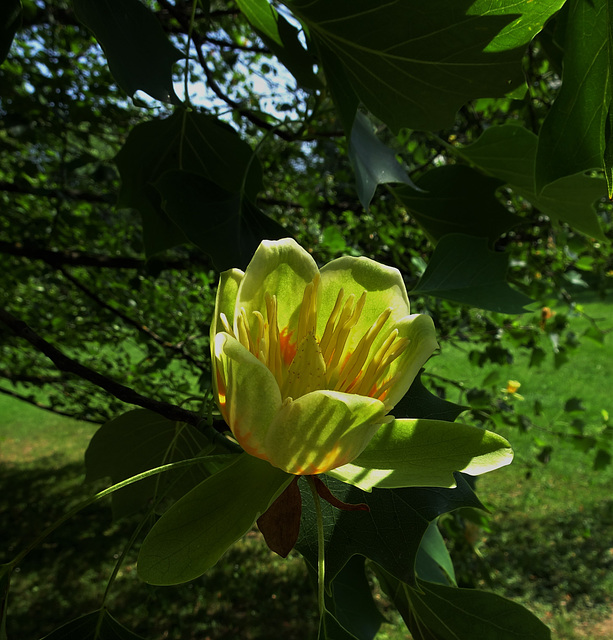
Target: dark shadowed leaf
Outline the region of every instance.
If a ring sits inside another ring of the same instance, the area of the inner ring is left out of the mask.
[[[484,171],[510,185],[513,190],[555,221],[563,220],[578,230],[592,237],[604,240],[604,235],[593,204],[606,194],[606,182],[600,177],[589,177],[581,173],[561,178],[547,185],[538,196],[535,191],[534,182],[535,159],[538,140],[537,136],[523,127],[513,125],[491,126],[482,134],[476,142],[458,151]]]
[[[299,533],[302,504],[301,494],[297,484],[299,476],[295,476],[293,480],[281,494],[257,520],[257,525],[265,540],[268,547],[282,557],[286,557],[294,547]]]
[[[399,163],[393,151],[379,140],[375,134],[373,125],[366,115],[358,112],[355,118],[351,134],[349,149],[349,154],[356,176],[356,186],[359,199],[363,206],[367,209],[378,185],[390,183],[404,183],[416,188],[405,171]]]
[[[69,622],[46,636],[43,640],[144,640],[126,628],[117,621],[105,608],[85,615]]]
[[[569,0],[567,7],[568,14],[563,35],[564,45],[564,63],[561,89],[540,130],[536,160],[536,190],[539,194],[545,186],[561,178],[587,170],[603,168],[605,145],[605,125],[611,102],[611,83],[613,75],[613,38],[611,30],[613,11],[609,0]]]
[[[180,170],[172,170],[162,175],[155,185],[161,196],[163,210],[184,235],[185,239],[193,243],[210,256],[217,270],[221,271],[231,268],[245,268],[262,239],[276,239],[287,236],[287,231],[250,202],[242,198],[238,191],[234,192],[228,191],[200,175]]]
[[[286,3],[304,24],[317,47],[331,92],[344,115],[343,120],[347,130],[348,98],[352,90],[370,111],[396,131],[402,127],[436,130],[451,124],[458,108],[470,98],[504,95],[524,81],[520,64],[525,46],[542,27],[545,19],[561,6],[562,0],[537,3],[524,0],[510,4],[501,0],[433,0],[426,4],[417,0],[397,0],[385,3],[374,3],[370,0],[349,0],[330,2],[323,0],[294,0]],[[342,88],[334,87],[339,81]]]
[[[0,9],[0,64],[4,61],[9,51],[16,31],[21,21],[21,17],[22,9],[20,0],[3,0]]]
[[[2,564],[0,567],[0,640],[7,640],[6,626],[7,608],[11,574],[13,567],[11,564]]]
[[[525,312],[524,306],[532,302],[528,297],[511,288],[506,281],[508,258],[505,254],[489,250],[487,239],[460,234],[449,234],[440,240],[428,265],[412,294],[431,295],[476,307],[504,313],[515,314]]]
[[[373,600],[372,592],[365,571],[365,558],[360,555],[353,555],[338,574],[332,583],[332,596],[329,600],[328,606],[334,612],[334,616],[341,626],[352,634],[359,640],[373,640],[385,619],[379,611]]]
[[[323,514],[326,557],[326,584],[330,583],[353,555],[360,554],[382,565],[399,579],[413,584],[415,577],[414,569],[416,556],[422,537],[430,522],[439,515],[464,506],[482,507],[480,502],[461,475],[456,473],[457,487],[453,489],[435,488],[373,489],[372,493],[367,493],[337,480],[324,476],[326,484],[336,496],[345,502],[354,503],[366,503],[371,511],[340,511],[322,500],[321,505]],[[301,487],[303,498],[303,508],[301,530],[296,548],[313,567],[317,566],[317,532],[315,511],[309,488]]]
[[[444,540],[439,529],[437,520],[431,522],[422,539],[418,552],[416,562],[416,573],[420,579],[448,586],[457,586],[455,578],[454,566],[448,551]]]
[[[145,409],[134,409],[102,425],[92,438],[85,454],[86,476],[87,481],[108,477],[115,483],[161,465],[191,458],[206,453],[229,453],[216,446],[192,426],[171,421]],[[215,457],[208,463],[166,472],[160,476],[154,476],[128,486],[112,494],[113,516],[117,518],[142,510],[155,497],[169,492],[175,498],[181,496],[223,465],[219,458]]]
[[[111,72],[121,87],[131,97],[140,89],[157,100],[168,103],[181,104],[174,91],[172,72],[173,65],[183,54],[171,44],[158,21],[151,11],[140,0],[74,0],[74,8],[77,16],[94,34],[105,52]]]
[[[143,217],[145,248],[148,257],[154,254],[186,241],[186,234],[164,211],[159,193],[154,186],[163,174],[169,171],[184,171],[193,173],[225,190],[253,200],[261,187],[261,166],[251,149],[233,129],[213,117],[193,112],[182,111],[174,114],[168,118],[139,124],[131,131],[125,144],[115,158],[122,180],[117,206],[135,208]],[[200,207],[195,207],[182,213],[182,218],[193,216],[198,225]],[[211,243],[216,244],[217,240],[214,232],[209,235]],[[253,224],[256,229],[260,228],[257,219]],[[216,221],[223,227],[223,217]]]
[[[419,223],[435,241],[450,233],[463,233],[479,237],[487,237],[492,243],[504,232],[521,222],[521,218],[509,212],[496,197],[496,190],[503,184],[500,180],[486,176],[465,165],[447,165],[429,171],[417,181],[417,186],[423,191],[418,191],[405,187],[397,188],[395,192]]]
[[[397,418],[419,418],[435,420],[444,420],[453,422],[467,407],[455,404],[439,397],[433,394],[422,384],[421,371],[412,384],[409,390],[392,411],[393,415]]]
[[[344,628],[330,611],[326,609],[320,619],[320,623],[317,640],[358,640],[358,638]]]

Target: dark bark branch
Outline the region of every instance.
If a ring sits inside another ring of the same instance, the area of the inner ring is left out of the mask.
[[[27,403],[40,409],[59,415],[74,419],[83,422],[100,425],[102,422],[91,419],[57,409],[49,405],[46,405],[14,391],[4,388],[0,386],[0,393],[1,393]]]
[[[62,200],[77,200],[87,202],[113,204],[116,199],[114,195],[108,194],[100,194],[85,192],[69,189],[33,187],[28,188],[6,181],[0,181],[0,191],[47,198],[56,198]]]
[[[165,340],[151,329],[125,314],[124,312],[103,300],[94,292],[65,270],[61,268],[59,270],[64,277],[99,306],[105,309],[118,317],[126,324],[133,327],[161,346],[177,353],[180,357],[194,365],[202,372],[206,372],[207,368],[190,355],[184,348],[183,343],[179,344],[175,344]]]
[[[24,339],[50,359],[60,371],[73,374],[103,389],[115,397],[124,402],[148,409],[163,416],[170,420],[183,422],[196,426],[200,425],[202,418],[196,413],[168,403],[143,396],[134,390],[111,379],[91,369],[68,357],[36,333],[24,322],[20,320],[4,309],[0,309],[0,321],[4,322],[18,336]]]
[[[55,268],[59,268],[63,265],[120,269],[142,269],[146,267],[147,261],[137,257],[110,256],[99,254],[86,253],[77,251],[44,249],[33,245],[25,245],[19,242],[9,242],[0,240],[0,253],[36,260],[40,260]],[[163,270],[170,269],[183,270],[199,266],[209,266],[208,262],[196,258],[181,260],[164,260],[154,259],[151,263]]]

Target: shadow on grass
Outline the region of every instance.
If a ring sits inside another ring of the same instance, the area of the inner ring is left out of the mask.
[[[137,549],[129,551],[107,600],[108,609],[124,625],[145,638],[243,640],[288,637],[300,640],[314,637],[316,629],[316,597],[302,562],[297,556],[284,560],[271,553],[263,544],[258,533],[253,532],[231,549],[213,569],[200,579],[175,587],[152,587],[139,581],[135,569]],[[64,524],[24,559],[11,581],[7,629],[9,638],[37,640],[67,621],[99,608],[106,585],[117,559],[139,522],[137,516],[112,524],[109,502],[92,505]],[[67,509],[99,488],[82,485],[83,467],[76,463],[55,468],[43,462],[43,466],[0,467],[0,534],[3,540],[0,562],[7,562],[47,526],[64,514]]]
[[[540,518],[536,516],[498,513],[490,525],[491,531],[484,535],[485,539],[479,547],[484,563],[476,555],[463,552],[452,554],[462,576],[473,577],[472,584],[463,585],[491,588],[505,596],[520,602],[544,606],[553,610],[588,610],[610,605],[613,599],[613,500],[609,499],[578,511],[562,511]],[[484,567],[489,574],[489,581],[481,579]]]

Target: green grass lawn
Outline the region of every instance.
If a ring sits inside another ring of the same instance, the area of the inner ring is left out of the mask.
[[[553,637],[562,640],[603,640],[612,636],[613,588],[613,465],[597,472],[592,471],[593,454],[565,444],[555,432],[568,433],[577,417],[586,423],[586,433],[596,432],[601,425],[603,408],[613,416],[613,403],[610,392],[613,357],[613,338],[609,333],[602,346],[585,339],[569,363],[556,370],[550,362],[539,369],[528,368],[528,354],[518,354],[513,364],[498,368],[501,389],[509,378],[521,381],[522,407],[535,425],[524,432],[507,426],[504,433],[516,449],[515,463],[478,480],[479,494],[492,513],[475,526],[468,514],[449,515],[444,525],[456,532],[450,543],[460,581],[503,594],[529,607],[553,629]],[[140,583],[135,575],[135,552],[130,552],[117,577],[107,604],[120,621],[146,638],[211,639],[289,638],[300,640],[315,637],[315,593],[298,555],[283,561],[266,548],[254,532],[230,550],[213,570],[199,580],[174,588],[156,588]],[[0,525],[3,541],[0,563],[9,559],[44,527],[58,517],[79,498],[100,487],[83,486],[82,454],[96,425],[80,423],[42,411],[0,394]],[[106,583],[125,542],[139,522],[135,519],[112,524],[108,504],[95,504],[61,527],[23,562],[12,583],[8,627],[9,637],[36,640],[67,619],[99,607]],[[441,354],[429,362],[427,371],[465,382],[467,388],[491,373],[493,367],[480,368],[469,364],[463,350],[444,346]],[[590,315],[603,319],[602,326],[613,327],[613,305],[589,300],[585,306]],[[383,626],[377,640],[399,640],[408,636],[397,616],[387,613],[392,623]],[[586,409],[573,414],[563,411],[567,399],[580,397]],[[579,334],[588,326],[586,319],[575,317],[572,326]],[[547,445],[553,448],[540,462],[538,456]],[[542,409],[533,410],[537,399]],[[376,595],[385,610],[385,600]]]

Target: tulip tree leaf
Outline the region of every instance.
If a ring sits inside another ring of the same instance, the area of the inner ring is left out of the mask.
[[[210,256],[217,270],[221,271],[232,268],[245,268],[262,239],[276,239],[287,236],[287,231],[250,202],[241,198],[239,193],[226,190],[200,175],[186,171],[172,170],[162,175],[154,184],[160,195],[163,209],[169,218],[183,232],[185,239],[192,242]]]
[[[563,4],[562,0],[550,0],[537,3],[526,0],[510,3],[500,0],[433,0],[426,5],[418,0],[399,0],[375,4],[370,0],[350,0],[331,2],[324,0],[287,0],[286,4],[308,29],[310,37],[318,50],[332,95],[341,108],[347,130],[352,91],[369,110],[396,131],[403,127],[437,130],[450,125],[458,108],[471,98],[502,96],[523,83],[521,64],[524,47],[542,27],[545,20]]]
[[[171,44],[154,14],[140,0],[73,0],[76,17],[92,31],[105,52],[111,73],[127,94],[132,97],[138,90],[142,90],[156,100],[174,104],[181,104],[174,91],[172,70],[174,63],[184,55]]]
[[[365,571],[365,558],[360,555],[353,555],[337,575],[331,585],[332,594],[327,605],[333,612],[335,618],[342,628],[360,640],[373,640],[385,619],[379,611],[373,600],[372,592]]]
[[[135,634],[122,625],[105,609],[102,609],[82,616],[71,621],[60,627],[44,638],[43,640],[143,640],[142,637]]]
[[[420,579],[433,582],[447,586],[457,586],[455,578],[455,573],[454,566],[436,520],[431,522],[423,537],[419,548],[416,560],[416,573]]]
[[[175,423],[149,410],[135,409],[123,414],[101,426],[92,438],[85,454],[86,480],[90,481],[109,476],[114,484],[155,467],[207,453],[229,453],[212,444],[203,434],[190,425]],[[168,491],[172,484],[172,495],[181,496],[223,465],[223,460],[217,456],[208,464],[203,463],[145,479],[120,489],[112,494],[113,517],[119,518],[141,510],[159,493]]]
[[[168,171],[181,170],[195,173],[225,190],[243,195],[253,201],[262,186],[261,167],[250,148],[233,129],[213,117],[193,112],[177,112],[168,118],[139,124],[132,129],[125,144],[115,159],[121,178],[118,206],[133,208],[141,212],[146,255],[150,256],[184,242],[186,238],[184,233],[162,208],[161,197],[154,187],[159,178]],[[211,242],[217,241],[214,229],[210,233]],[[196,215],[200,208],[195,208],[185,215]]]
[[[320,623],[318,633],[317,640],[359,640],[357,637],[345,629],[328,609],[325,609],[323,614],[320,619]]]
[[[413,382],[410,388],[403,398],[395,405],[392,411],[393,415],[397,418],[419,418],[437,420],[444,420],[452,422],[468,407],[461,406],[440,398],[429,391],[423,384],[420,373]]]
[[[475,426],[443,421],[398,419],[380,427],[363,452],[350,463],[329,471],[329,475],[369,492],[373,487],[392,488],[418,486],[453,487],[455,482],[453,471],[460,471],[473,475],[479,475],[508,464],[512,461],[513,453],[509,444],[502,436]]]
[[[450,233],[463,233],[479,237],[486,237],[493,242],[503,233],[523,220],[519,217],[509,212],[500,202],[496,196],[496,190],[504,183],[498,179],[486,176],[465,165],[446,165],[429,171],[417,181],[418,191],[405,187],[395,188],[395,193],[419,223],[435,241]]]
[[[189,581],[200,576],[213,566],[230,546],[246,533],[292,480],[292,476],[274,467],[267,462],[246,454],[239,454],[234,461],[198,485],[177,502],[157,521],[143,542],[138,559],[138,573],[145,582],[158,585],[171,585]]]
[[[372,124],[366,115],[358,112],[355,118],[351,134],[349,149],[349,156],[356,175],[356,185],[358,196],[363,207],[367,209],[378,185],[389,183],[404,183],[416,189],[416,187],[398,161],[393,151],[376,137]]]
[[[489,251],[487,239],[460,234],[449,234],[439,241],[424,273],[411,294],[430,295],[480,308],[503,313],[515,314],[525,312],[524,306],[532,302],[528,297],[511,288],[506,281],[508,258],[505,254]]]
[[[512,125],[491,126],[472,144],[458,150],[460,154],[484,171],[508,184],[514,192],[530,201],[537,208],[555,221],[563,220],[579,231],[597,239],[604,240],[604,235],[593,204],[606,194],[606,183],[601,177],[589,177],[581,173],[561,178],[547,185],[538,196],[535,191],[534,182],[535,159],[538,141],[537,136],[523,127]]]
[[[415,586],[402,583],[380,567],[373,567],[383,590],[392,601],[404,619],[415,640],[455,640],[466,637],[472,640],[488,640],[492,638],[503,640],[515,640],[519,637],[528,640],[550,640],[551,632],[536,616],[522,606],[495,594],[473,589],[464,589],[436,584],[419,579]]]
[[[20,0],[3,0],[0,10],[0,64],[4,61],[7,56],[17,29],[21,21],[22,9]]]
[[[602,168],[606,142],[605,137],[605,127],[611,101],[611,84],[613,80],[613,37],[611,27],[613,11],[609,0],[568,0],[564,37],[564,64],[561,88],[540,130],[536,160],[536,190],[539,194],[545,186],[563,177],[587,170]]]
[[[384,567],[400,580],[413,583],[415,578],[414,565],[421,539],[430,522],[441,514],[466,506],[482,508],[481,504],[460,473],[456,475],[457,487],[453,489],[437,488],[373,489],[371,494],[327,476],[322,476],[332,493],[343,502],[356,504],[366,503],[371,511],[342,511],[321,500],[321,505],[324,521],[324,530],[326,561],[326,584],[330,583],[353,555],[358,554],[370,559]],[[305,483],[300,483],[303,500],[301,530],[296,548],[311,566],[317,566],[317,530],[315,509],[310,491]]]

